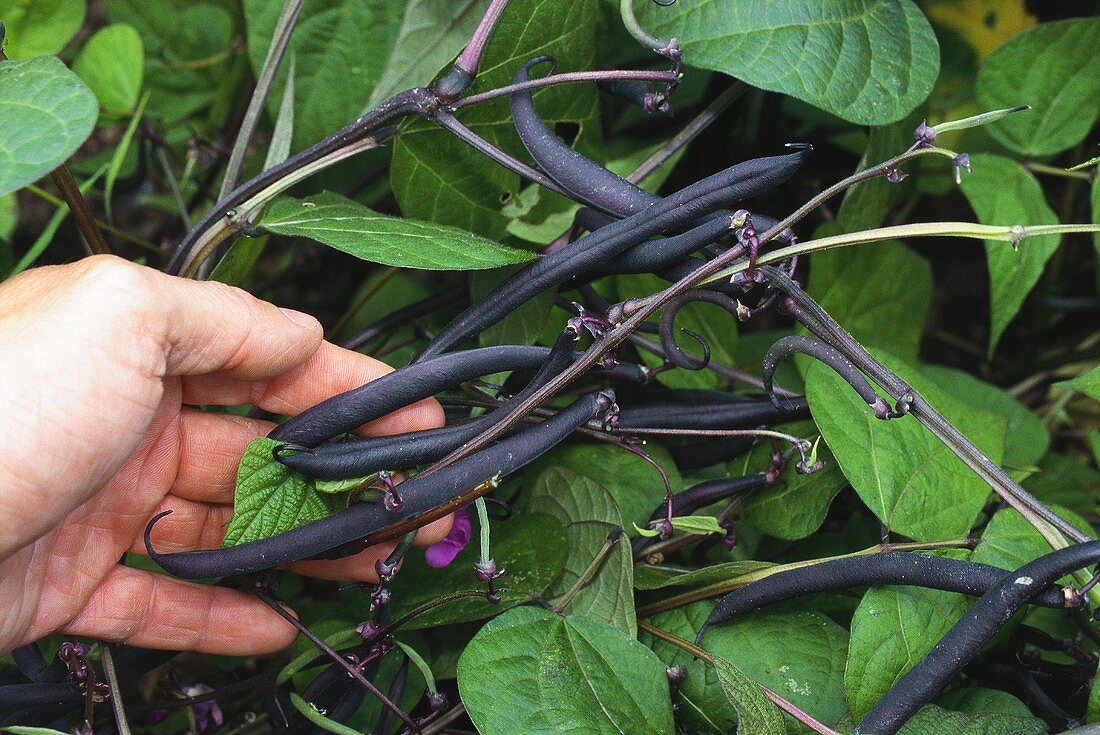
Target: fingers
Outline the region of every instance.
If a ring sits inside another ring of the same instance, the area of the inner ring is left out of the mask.
[[[144,647],[194,651],[227,655],[251,655],[278,651],[289,645],[296,635],[295,629],[262,602],[239,591],[185,582],[149,572],[125,567],[116,567],[105,579],[79,614],[63,628],[61,632]]]
[[[227,414],[221,414],[184,408],[180,413],[179,428],[179,455],[182,459],[171,491],[173,495],[205,503],[222,503],[232,505],[238,468],[243,453],[251,441],[268,433],[274,425],[270,422]]]
[[[347,350],[324,341],[313,355],[302,365],[271,380],[250,382],[219,375],[194,376],[184,381],[184,402],[190,404],[242,405],[251,403],[269,412],[293,416],[332,396],[358,387],[392,371],[388,365],[365,355]],[[437,427],[443,424],[443,410],[434,399],[427,399],[413,404],[367,425],[359,432],[368,435],[392,434]]]

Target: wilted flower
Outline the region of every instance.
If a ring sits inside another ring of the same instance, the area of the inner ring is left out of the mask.
[[[434,568],[443,568],[450,564],[468,543],[471,539],[472,529],[468,511],[464,508],[456,510],[454,521],[451,530],[443,540],[426,548],[425,553],[426,564]]]

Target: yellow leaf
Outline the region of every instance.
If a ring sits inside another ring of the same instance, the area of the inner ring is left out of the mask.
[[[1026,12],[1024,0],[942,0],[928,7],[927,14],[932,21],[958,32],[974,50],[980,61],[994,49],[1009,38],[1036,24],[1036,18]]]

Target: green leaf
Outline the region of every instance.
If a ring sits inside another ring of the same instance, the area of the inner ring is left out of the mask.
[[[888,213],[913,187],[909,181],[894,183],[881,176],[861,183],[846,192],[834,222],[841,232],[853,232],[878,227],[883,224]],[[912,144],[914,131],[921,119],[919,115],[915,114],[887,126],[874,127],[869,131],[867,145],[857,169],[861,171],[899,154]]]
[[[857,124],[883,124],[898,120],[922,102],[930,92],[939,71],[939,49],[933,30],[916,5],[908,0],[838,0],[828,3],[793,2],[757,4],[725,2],[721,0],[681,0],[667,9],[648,3],[640,4],[637,12],[650,32],[662,38],[676,37],[682,43],[685,63],[726,73],[757,87],[790,95]]]
[[[923,330],[932,299],[932,274],[929,262],[896,240],[873,245],[839,249],[814,255],[814,268],[809,281],[809,294],[852,335],[864,345],[881,349],[909,361],[916,360]]]
[[[16,196],[12,193],[8,193],[0,196],[0,239],[6,240],[11,238],[18,223],[18,209]]]
[[[477,730],[484,735],[507,735],[536,732],[553,735],[582,732],[595,734],[672,735],[674,726],[664,665],[649,649],[603,621],[577,616],[559,617],[540,608],[517,608],[486,623],[466,648],[458,663],[458,684],[461,697]]]
[[[404,124],[394,146],[391,179],[392,189],[406,217],[452,225],[495,239],[502,239],[511,220],[502,213],[502,207],[520,193],[520,178],[427,121],[414,120]],[[482,59],[481,70],[471,92],[477,93],[510,84],[519,68],[532,57],[550,53],[558,60],[557,72],[593,69],[599,0],[512,0],[503,14]],[[580,127],[574,146],[588,155],[599,157],[598,99],[594,85],[571,85],[536,91],[533,96],[541,116],[548,124],[571,123]],[[494,145],[523,160],[530,160],[513,128],[507,99],[497,99],[462,110],[462,122]],[[545,191],[539,198],[558,202],[555,208],[566,209],[571,203]]]
[[[506,568],[506,574],[496,582],[501,603],[494,605],[481,598],[463,599],[445,604],[415,618],[405,625],[403,629],[418,629],[487,618],[540,596],[561,573],[567,557],[567,532],[556,519],[540,513],[524,513],[492,526],[492,553],[498,565]],[[447,567],[439,569],[428,568],[422,554],[410,554],[393,583],[393,617],[399,617],[421,604],[447,594],[476,587],[478,583],[473,575],[473,568],[478,559],[479,552],[476,540],[467,545]]]
[[[1009,570],[1014,570],[1050,552],[1050,546],[1028,521],[1014,509],[1005,508],[995,513],[982,534],[982,540],[971,557],[973,561],[988,564]],[[1063,508],[1053,507],[1074,525],[1091,537],[1095,535],[1090,526],[1079,517]]]
[[[211,273],[208,279],[236,286],[244,286],[247,282],[255,265],[263,253],[268,240],[265,236],[258,238],[242,238],[236,241],[217,264]]]
[[[719,525],[716,516],[698,515],[687,516],[673,517],[671,521],[673,529],[682,533],[699,535],[720,534],[724,536],[727,531]]]
[[[250,442],[241,460],[237,475],[233,517],[230,522],[223,543],[224,547],[270,537],[331,515],[347,503],[347,498],[328,496],[318,493],[308,480],[276,460],[272,455],[272,449],[280,444],[277,440],[259,438]]]
[[[1100,112],[1100,18],[1081,18],[1039,24],[1015,36],[994,50],[984,61],[977,77],[976,92],[979,108],[990,109],[1029,104],[1033,109],[1012,116],[988,127],[992,136],[1016,152],[1031,156],[1051,155],[1072,147],[1085,138]]]
[[[964,595],[915,587],[884,587],[869,589],[864,595],[852,619],[851,640],[845,675],[847,700],[855,717],[859,719],[908,671],[926,655],[967,610],[972,601]]]
[[[1058,223],[1058,218],[1046,202],[1041,186],[1034,176],[1015,161],[993,154],[978,153],[970,157],[974,173],[964,176],[961,187],[981,223],[991,225],[1049,225]],[[1046,263],[1058,247],[1060,235],[1029,237],[1016,251],[1002,242],[990,241],[985,242],[990,279],[991,330],[989,348],[991,355],[1008,324],[1018,312],[1028,294],[1042,275]]]
[[[1019,468],[1030,468],[1045,455],[1050,444],[1050,432],[1042,421],[1030,410],[1010,394],[998,387],[983,381],[963,371],[936,365],[923,365],[921,371],[941,389],[957,401],[999,414],[1008,420],[1003,459],[1005,466]]]
[[[624,529],[632,525],[645,526],[654,508],[664,497],[665,487],[660,475],[654,467],[644,459],[619,447],[600,443],[596,444],[577,444],[559,448],[540,459],[527,470],[526,477],[537,478],[548,467],[565,468],[592,480],[612,496],[621,512]],[[683,480],[667,451],[655,444],[647,444],[646,451],[664,470],[675,493],[684,488]]]
[[[714,656],[713,665],[722,689],[731,705],[736,709],[738,716],[737,735],[785,735],[786,729],[780,710],[767,697],[758,684],[750,679],[734,665],[719,656]]]
[[[306,237],[365,260],[387,265],[433,270],[459,270],[491,268],[526,261],[535,256],[531,253],[500,245],[456,228],[380,214],[335,193],[326,192],[303,200],[284,197],[273,203],[256,224],[262,229],[275,234]]]
[[[59,60],[53,57],[44,57],[25,61],[0,61],[0,109],[4,110],[4,123],[0,130],[0,194],[11,192],[37,180],[67,160],[92,133],[98,113],[98,106],[94,96],[87,86]]]
[[[918,540],[942,540],[963,536],[970,528],[989,493],[989,486],[911,416],[884,422],[876,418],[865,402],[829,367],[815,361],[810,363],[806,375],[806,392],[811,411],[826,443],[857,493],[878,518],[893,531]],[[995,462],[1001,461],[1006,432],[1005,417],[954,400],[916,370],[885,354],[875,354],[888,368],[893,369]]]
[[[797,540],[808,537],[823,526],[830,504],[848,482],[827,446],[818,444],[818,459],[824,463],[823,469],[811,474],[801,474],[796,471],[795,462],[789,462],[778,482],[756,490],[748,495],[742,507],[742,519],[770,536],[787,540]],[[771,446],[762,442],[743,457],[727,463],[732,474],[743,474],[762,471],[771,461]],[[811,421],[783,426],[784,432],[813,439],[818,430]]]
[[[0,0],[0,17],[7,29],[4,50],[9,57],[15,59],[28,59],[36,56],[51,55],[61,51],[82,25],[86,11],[86,0]]]
[[[140,35],[145,51],[145,87],[150,93],[150,110],[168,119],[184,118],[211,104],[224,85],[235,85],[235,75],[247,70],[232,45],[244,30],[238,27],[230,5],[220,0],[104,0],[111,21],[131,25]],[[276,9],[282,4],[273,2]]]
[[[287,49],[287,54],[293,54],[297,63],[294,96],[293,148],[298,151],[334,132],[358,117],[367,105],[372,90],[380,78],[395,43],[401,23],[403,4],[389,0],[311,0],[304,5]],[[254,69],[260,69],[266,56],[282,4],[268,0],[243,0],[247,24],[248,55]],[[277,114],[288,70],[283,64],[273,86],[267,103],[272,117]]]
[[[370,99],[371,106],[407,88],[427,85],[437,73],[461,51],[477,26],[488,4],[488,0],[410,0],[407,4],[396,42]]]
[[[567,555],[562,573],[547,591],[547,598],[556,603],[575,584],[603,547],[612,530],[622,526],[621,514],[612,496],[595,481],[563,467],[549,467],[538,476],[528,497],[529,511],[554,516],[567,530]],[[633,589],[633,564],[631,546],[625,537],[617,543],[590,582],[577,593],[567,609],[570,614],[585,615],[604,620],[632,637],[637,636]]]
[[[1001,713],[983,713],[973,714],[948,711],[934,705],[929,705],[921,709],[899,732],[899,735],[943,735],[947,733],[954,735],[1046,735],[1048,729],[1044,722],[1035,717]]]
[[[1095,400],[1100,401],[1100,365],[1070,380],[1057,383],[1055,385],[1064,389],[1078,391],[1084,393]]]
[[[132,111],[137,104],[144,73],[144,47],[140,36],[132,26],[119,23],[100,29],[89,39],[74,62],[73,69],[91,89],[104,109],[109,112],[123,114]]]
[[[483,330],[478,336],[479,344],[485,346],[508,344],[533,345],[539,338],[549,319],[551,308],[554,304],[556,295],[555,289],[548,289],[516,308],[499,322]],[[470,273],[470,296],[472,302],[479,301],[497,285],[516,273],[523,266],[513,266],[499,269],[478,271]]]
[[[935,704],[949,710],[974,714],[988,712],[1007,714],[1013,714],[1030,717],[1030,711],[1025,703],[1009,693],[999,690],[980,687],[964,687],[959,689],[955,689],[938,698]]]

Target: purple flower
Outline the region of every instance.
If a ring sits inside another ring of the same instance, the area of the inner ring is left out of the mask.
[[[192,705],[197,731],[201,733],[221,726],[224,720],[223,715],[216,701],[212,699]],[[188,697],[194,697],[211,692],[212,688],[203,684],[183,688],[182,693]]]
[[[450,564],[468,543],[472,534],[471,524],[468,511],[463,508],[456,511],[453,525],[447,536],[441,541],[426,548],[425,553],[425,560],[430,567],[437,568],[443,568]]]

